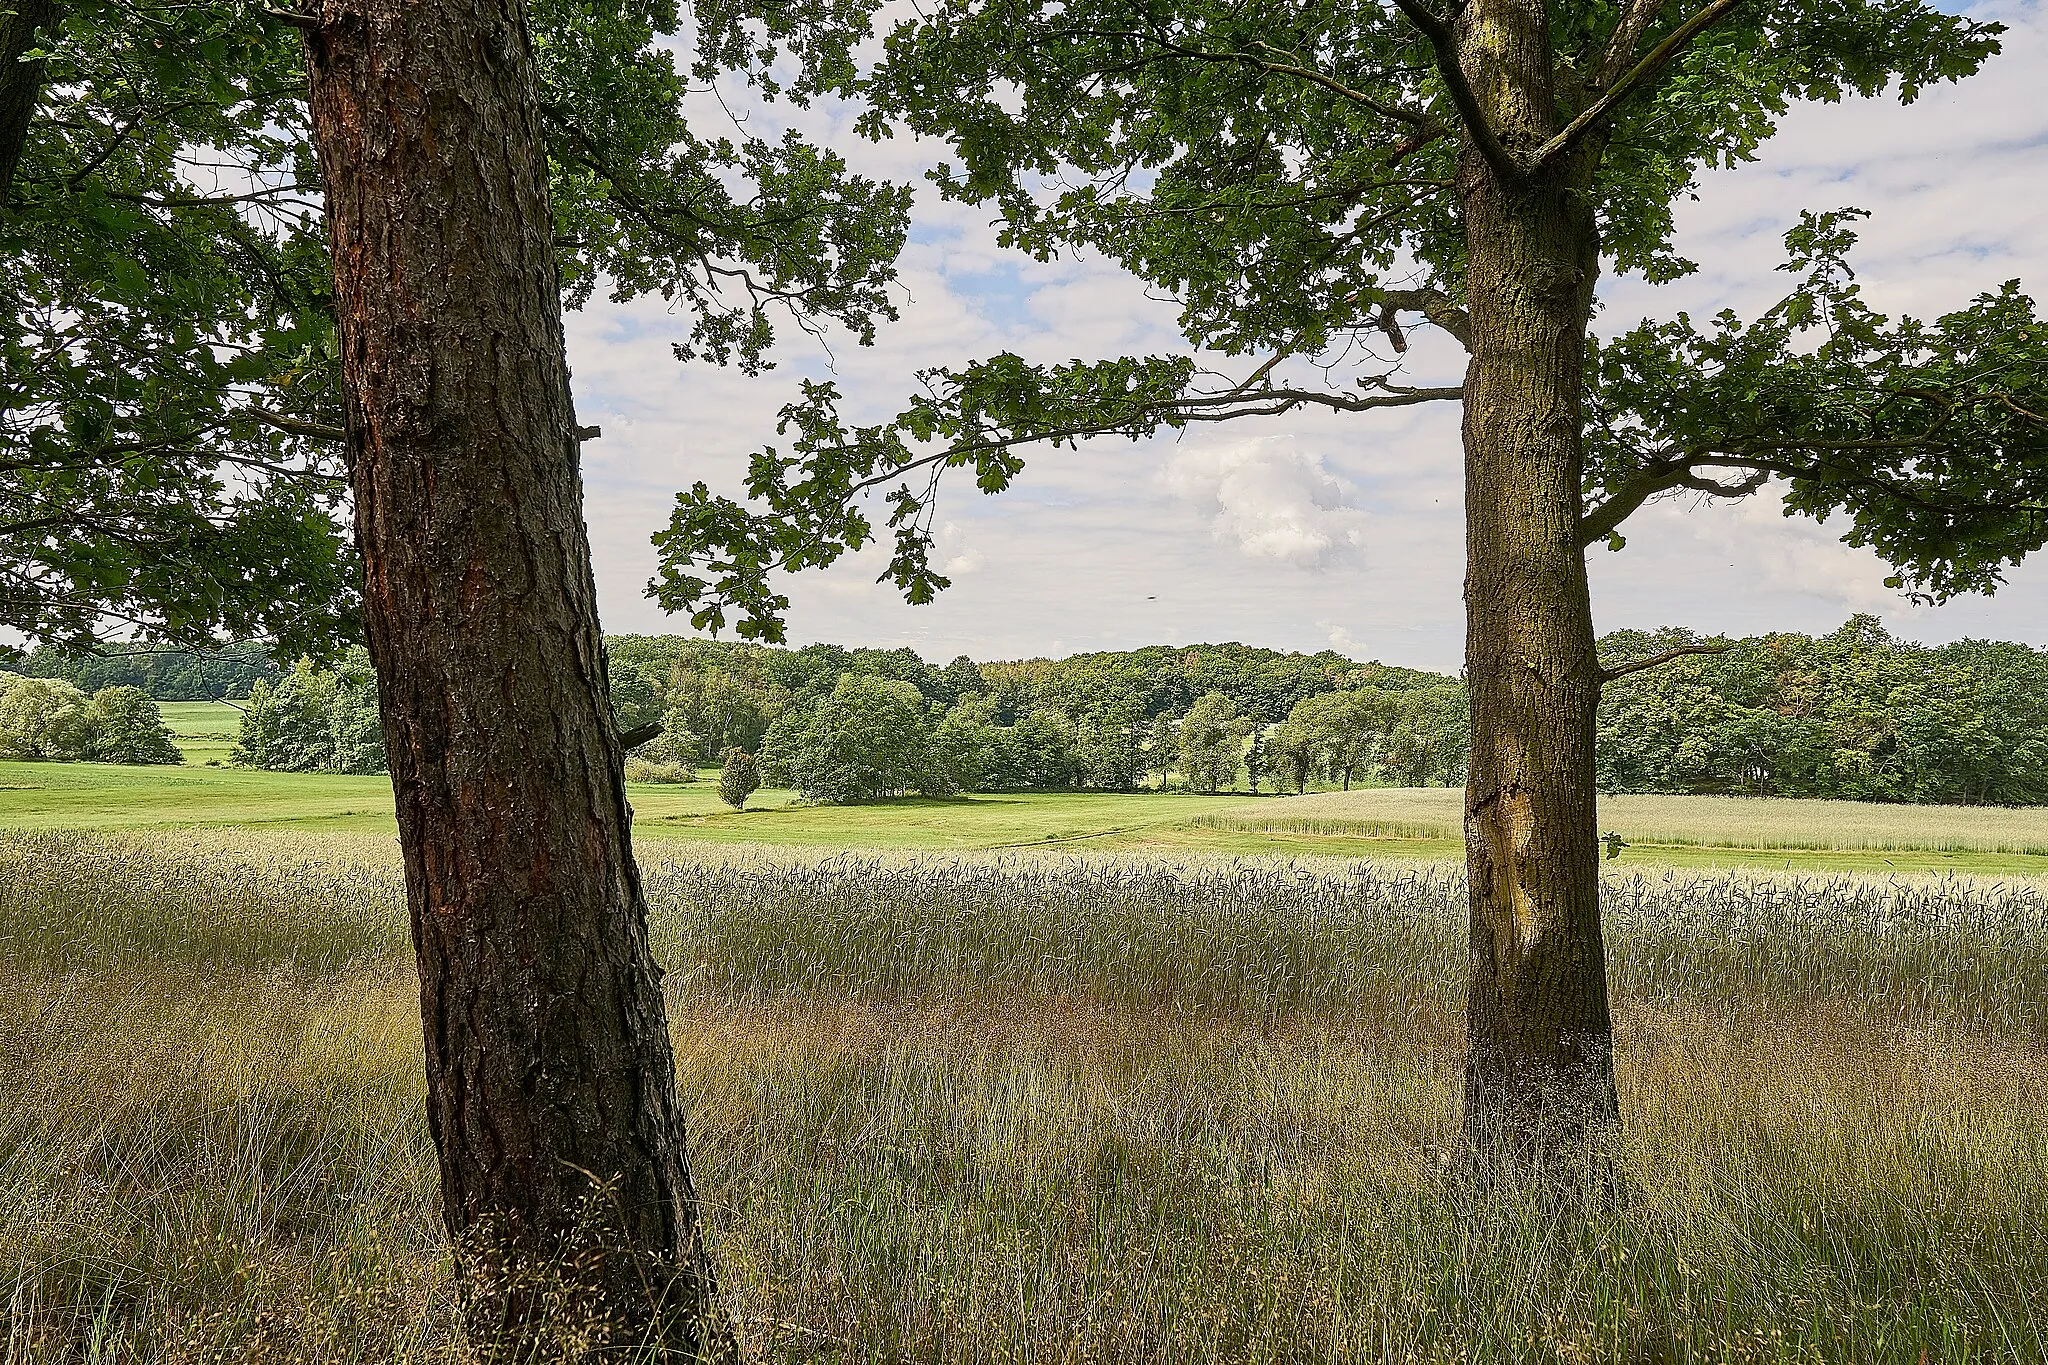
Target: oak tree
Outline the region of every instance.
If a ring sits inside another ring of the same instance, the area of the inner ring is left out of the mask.
[[[935,497],[949,469],[993,493],[1013,481],[1031,444],[1128,437],[1315,408],[1350,414],[1439,402],[1462,403],[1470,748],[1465,817],[1471,922],[1465,1132],[1475,1156],[1582,1172],[1618,1125],[1599,901],[1594,793],[1595,710],[1603,683],[1649,662],[1597,656],[1584,557],[1590,547],[1620,547],[1629,514],[1669,493],[1737,499],[1777,485],[1789,510],[1836,522],[1897,566],[1900,587],[1928,599],[1985,588],[2048,535],[2048,332],[2015,282],[1926,320],[1882,316],[1864,301],[1848,264],[1854,213],[1808,213],[1787,235],[1788,293],[1758,316],[1650,322],[1601,342],[1590,328],[1602,270],[1668,283],[1693,268],[1673,247],[1673,203],[1698,191],[1701,171],[1749,161],[1793,101],[1920,92],[1972,73],[1997,50],[1999,26],[1909,0],[1669,3],[1649,0],[938,0],[893,29],[878,70],[843,83],[871,102],[864,128],[879,137],[899,127],[949,143],[958,160],[932,173],[943,195],[995,208],[1005,243],[1043,258],[1079,247],[1101,252],[1179,302],[1187,352],[1038,364],[1012,353],[928,371],[897,417],[867,426],[845,420],[834,385],[811,381],[782,415],[786,443],[754,457],[741,502],[698,485],[679,497],[654,592],[697,622],[773,637],[786,602],[768,571],[822,566],[877,536],[861,496],[884,494],[893,580],[917,603],[948,585],[929,560]],[[1437,328],[1466,353],[1462,374],[1408,377],[1401,367],[1417,328]],[[1378,361],[1342,370],[1363,345]]]

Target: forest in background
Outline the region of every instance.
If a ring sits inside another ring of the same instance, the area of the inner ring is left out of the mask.
[[[1295,790],[1356,784],[1453,785],[1462,779],[1466,745],[1463,688],[1455,677],[1324,653],[1287,653],[1234,643],[1154,647],[1049,659],[929,662],[909,648],[777,647],[670,636],[609,636],[613,704],[623,730],[660,722],[665,732],[633,756],[639,777],[679,779],[733,747],[761,756],[765,778],[829,801],[894,794],[1074,788],[1128,790],[1172,779],[1189,788]],[[1777,633],[1745,639],[1709,639],[1681,629],[1611,632],[1600,644],[1610,665],[1690,644],[1726,645],[1610,682],[1600,708],[1599,787],[1610,792],[1750,794],[1956,804],[2048,804],[2048,652],[2019,643],[1970,641],[1930,647],[1892,637],[1875,617],[1857,615],[1828,636]],[[86,692],[134,686],[161,700],[236,699],[247,706],[239,762],[289,770],[380,771],[372,676],[359,658],[283,667],[258,644],[238,644],[207,655],[161,651],[78,656],[43,649],[11,659],[11,672],[69,682]]]

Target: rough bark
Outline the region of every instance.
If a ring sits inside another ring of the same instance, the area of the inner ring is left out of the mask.
[[[685,1156],[671,1048],[635,863],[590,567],[529,41],[520,5],[480,0],[325,0],[308,35],[314,132],[326,184],[369,645],[377,670],[421,984],[429,1120],[439,1156],[443,1215],[459,1254],[473,1327],[523,1357],[632,1346],[662,1360],[723,1354],[727,1346]]]
[[[1467,292],[1473,353],[1465,386],[1467,674],[1472,708],[1472,743],[1466,802],[1471,939],[1465,1125],[1470,1151],[1484,1164],[1537,1165],[1565,1176],[1581,1173],[1617,1126],[1610,1022],[1600,917],[1594,751],[1600,678],[1579,527],[1584,342],[1599,260],[1588,185],[1597,147],[1590,142],[1536,176],[1508,183],[1474,151],[1460,172],[1469,256]],[[1466,65],[1485,111],[1510,151],[1527,154],[1557,130],[1547,35],[1541,0],[1472,0],[1461,20]]]
[[[44,84],[47,64],[41,60],[23,61],[23,56],[35,46],[38,35],[53,39],[64,12],[57,0],[13,0],[4,6],[12,13],[0,13],[0,207],[10,203],[13,180],[26,146],[29,127]]]

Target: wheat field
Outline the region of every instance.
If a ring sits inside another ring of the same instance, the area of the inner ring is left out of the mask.
[[[1636,844],[1676,847],[1707,846],[1762,850],[1913,851],[2048,854],[2048,808],[1957,807],[1716,796],[1604,795],[1598,800],[1600,828]],[[1202,822],[1214,828],[1394,839],[1457,839],[1462,837],[1462,790],[1440,788],[1375,788],[1289,797],[1206,816]]]
[[[854,855],[737,849],[667,856],[646,867],[697,1171],[729,1297],[754,1360],[839,1362],[2038,1361],[2048,1353],[2048,887],[2025,881],[1627,872],[1606,885],[1630,1198],[1578,1222],[1473,1196],[1443,1172],[1456,1132],[1463,928],[1454,867],[1059,855]],[[171,837],[0,836],[0,1323],[8,1361],[461,1361],[419,1094],[416,996],[389,840],[212,834]]]

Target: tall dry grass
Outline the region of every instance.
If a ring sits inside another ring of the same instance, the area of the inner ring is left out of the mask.
[[[1460,1041],[1458,879],[1444,870],[1077,858],[845,858],[754,852],[649,867],[697,1168],[735,1313],[759,1359],[837,1361],[1987,1361],[2048,1359],[2048,963],[2042,889],[2029,883],[1702,875],[1613,879],[1608,888],[1631,1199],[1579,1222],[1533,1207],[1474,1203],[1440,1166],[1454,1139]],[[389,845],[200,838],[159,844],[0,836],[0,1210],[0,1288],[9,1361],[459,1361],[419,1100],[415,999]]]
[[[1861,802],[1715,796],[1603,795],[1599,798],[1600,827],[1637,843],[1685,847],[1702,845],[1766,850],[1911,851],[2048,854],[2048,808],[1918,806]],[[1194,823],[1209,827],[1264,832],[1417,839],[1454,839],[1462,837],[1462,791],[1442,788],[1375,788],[1292,797],[1198,817]]]

